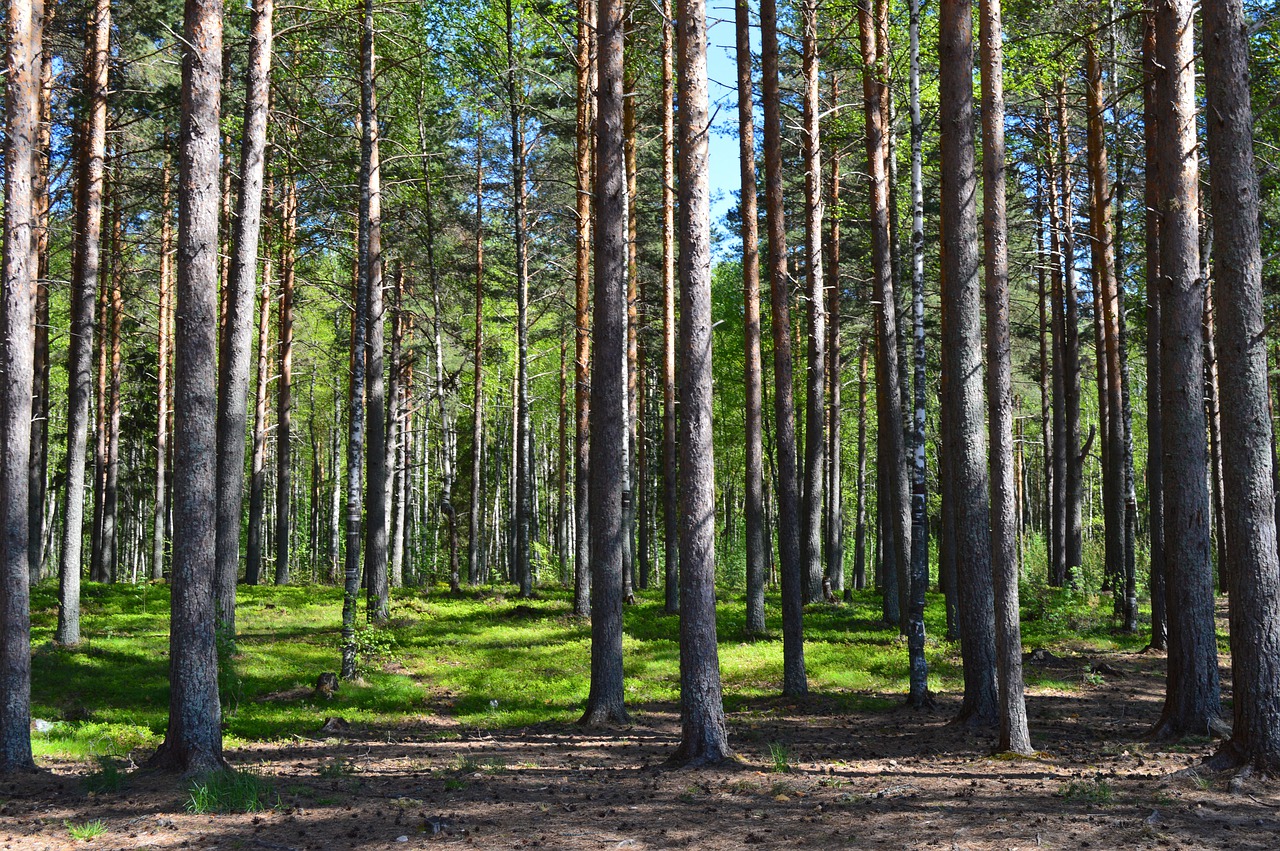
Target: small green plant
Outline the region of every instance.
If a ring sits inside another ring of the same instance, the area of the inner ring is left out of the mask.
[[[778,743],[770,743],[768,746],[770,759],[772,763],[771,770],[775,773],[789,773],[791,770],[791,751],[785,746]]]
[[[324,763],[318,770],[319,776],[332,779],[347,777],[355,773],[356,767],[351,763],[341,757],[337,757]]]
[[[1104,685],[1105,681],[1104,677],[1099,672],[1086,671],[1083,677],[1083,682],[1087,685],[1097,687]]]
[[[460,754],[454,759],[453,770],[460,774],[473,774],[481,770],[482,766],[480,761],[470,754]]]
[[[125,774],[116,760],[99,756],[97,761],[98,769],[84,778],[84,784],[87,791],[94,794],[99,794],[118,791],[124,785]]]
[[[1112,803],[1114,799],[1114,791],[1110,785],[1104,778],[1099,777],[1092,780],[1082,780],[1072,781],[1064,785],[1058,795],[1068,801],[1095,804],[1104,806]]]
[[[447,791],[460,791],[466,788],[466,783],[462,778],[447,778],[444,783],[444,789]]]
[[[194,814],[262,812],[277,806],[279,801],[278,795],[272,787],[262,779],[247,772],[228,770],[208,774],[193,781],[189,789],[189,796],[186,809]]]
[[[83,841],[90,841],[107,833],[106,828],[102,820],[99,819],[81,824],[75,824],[69,821],[64,823],[72,839]]]

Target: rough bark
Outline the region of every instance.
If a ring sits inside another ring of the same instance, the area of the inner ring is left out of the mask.
[[[224,283],[227,313],[218,365],[217,573],[215,584],[220,628],[233,639],[235,634],[235,587],[239,569],[247,405],[254,294],[261,227],[273,33],[274,0],[254,0],[250,29],[243,124],[240,151],[240,190],[237,197],[229,277]]]
[[[167,155],[162,168],[161,224],[157,324],[157,412],[156,463],[153,508],[153,528],[151,574],[153,580],[162,579],[164,574],[164,560],[168,511],[168,481],[167,470],[169,447],[169,426],[170,366],[172,339],[172,265],[170,256],[172,248],[171,169]]]
[[[1160,185],[1157,157],[1159,140],[1155,85],[1156,73],[1154,14],[1149,12],[1144,15],[1143,63],[1144,147],[1146,170],[1144,191],[1147,318],[1147,347],[1146,368],[1147,390],[1147,472],[1149,548],[1149,585],[1151,600],[1151,648],[1164,651],[1167,644],[1167,620],[1164,545],[1163,461],[1163,430],[1160,416],[1161,396],[1160,302],[1159,297],[1160,261],[1159,212]]]
[[[5,376],[0,394],[0,445],[4,454],[0,474],[0,691],[0,773],[34,770],[30,734],[30,646],[29,471],[34,373],[35,309],[39,263],[36,241],[40,214],[37,183],[43,181],[39,162],[40,78],[43,8],[39,0],[8,0],[7,29],[4,160],[3,311],[0,321],[0,372]]]
[[[791,284],[787,263],[782,165],[778,33],[776,0],[761,0],[763,133],[766,180],[766,223],[768,234],[771,317],[774,357],[774,393],[777,475],[778,527],[783,619],[783,694],[796,697],[807,692],[803,643],[803,608],[804,586],[800,532],[801,520],[796,448],[789,288]]]
[[[1156,109],[1160,132],[1156,162],[1161,182],[1160,213],[1161,407],[1168,616],[1168,658],[1165,705],[1152,734],[1158,738],[1190,734],[1205,735],[1219,723],[1220,693],[1213,611],[1212,571],[1209,548],[1209,497],[1206,479],[1205,415],[1203,403],[1203,342],[1200,335],[1205,285],[1199,264],[1195,89],[1193,51],[1193,4],[1188,0],[1159,0],[1155,5]]]
[[[575,579],[574,615],[586,618],[591,613],[590,465],[590,271],[592,196],[592,80],[595,0],[578,0],[576,163],[575,340]]]
[[[75,260],[72,274],[71,327],[68,361],[68,395],[65,510],[60,565],[59,616],[55,640],[62,645],[77,645],[80,640],[80,585],[85,493],[85,470],[96,316],[96,298],[101,265],[101,244],[110,33],[110,0],[97,0],[87,30],[83,87],[87,113],[79,141],[80,161],[78,165]]]
[[[825,250],[826,274],[831,284],[827,288],[827,349],[826,382],[828,395],[827,438],[827,498],[824,524],[825,579],[832,597],[839,595],[845,589],[842,433],[842,382],[843,362],[841,332],[841,315],[843,288],[840,279],[841,214],[840,209],[841,155],[839,150],[834,150],[830,158],[829,188],[830,222]],[[839,79],[836,69],[829,70],[831,86],[831,103],[838,103],[840,98]]]
[[[676,433],[676,268],[674,235],[676,226],[675,199],[674,56],[674,25],[671,13],[671,0],[662,0],[663,16],[662,55],[662,175],[663,236],[662,241],[663,297],[663,513],[665,610],[671,614],[679,611],[679,577],[677,458]]]
[[[379,623],[389,618],[388,561],[388,519],[386,483],[384,351],[384,313],[382,289],[381,186],[375,59],[374,0],[364,0],[363,11],[361,82],[363,129],[361,147],[361,196],[363,236],[361,241],[360,284],[366,292],[367,314],[366,346],[361,354],[366,372],[366,473],[364,567],[367,586],[367,606],[369,621]]]
[[[474,291],[474,328],[472,354],[473,385],[471,496],[469,518],[468,568],[468,584],[474,586],[480,582],[480,562],[484,547],[482,514],[483,506],[483,435],[484,423],[483,358],[484,326],[483,318],[484,296],[484,245],[483,214],[484,208],[483,181],[484,173],[482,149],[483,127],[478,121],[476,144],[475,276]]]
[[[293,463],[292,440],[293,383],[292,378],[296,235],[298,216],[296,186],[291,178],[285,183],[281,215],[282,225],[280,260],[280,305],[278,318],[279,352],[279,371],[277,388],[276,449],[276,487],[274,549],[274,581],[277,586],[289,584],[291,576],[291,504]]]
[[[802,501],[802,558],[806,576],[805,599],[809,602],[822,600],[824,472],[826,457],[824,383],[826,360],[826,327],[822,248],[822,222],[825,206],[822,188],[818,38],[818,0],[804,0],[801,4],[803,100],[801,143],[805,175],[805,251],[808,345],[808,370],[806,402],[805,452]]]
[[[1213,761],[1218,765],[1242,766],[1273,776],[1280,772],[1280,681],[1274,661],[1280,657],[1280,560],[1277,556],[1272,460],[1272,427],[1270,415],[1258,214],[1259,194],[1252,139],[1253,115],[1250,101],[1248,28],[1240,0],[1212,0],[1203,6],[1205,79],[1209,108],[1207,120],[1213,207],[1222,214],[1215,217],[1215,290],[1220,317],[1217,334],[1221,364],[1223,475],[1228,501],[1226,520],[1233,686],[1234,690],[1232,736]]]
[[[943,0],[940,7],[940,77],[942,267],[943,271],[943,372],[949,374],[943,451],[950,456],[947,474],[954,502],[956,572],[965,691],[957,722],[984,725],[995,724],[998,718],[995,621],[991,567],[988,490],[981,379],[978,250],[971,69],[973,65],[972,18],[969,0]]]
[[[866,563],[866,499],[867,435],[866,421],[867,407],[866,403],[868,366],[867,343],[865,337],[859,341],[858,430],[855,531],[854,576],[853,586],[857,590],[864,590],[867,586]]]
[[[1080,423],[1080,388],[1078,292],[1075,258],[1074,205],[1065,81],[1059,80],[1056,90],[1057,122],[1059,127],[1058,156],[1061,173],[1061,249],[1064,274],[1063,283],[1065,304],[1063,345],[1064,411],[1067,450],[1065,475],[1064,574],[1059,584],[1073,583],[1082,563],[1082,546],[1083,462],[1087,451],[1081,446]]]
[[[990,491],[991,571],[994,586],[996,658],[998,676],[999,724],[998,751],[1032,754],[1025,707],[1018,592],[1019,588],[1017,502],[1014,460],[1013,408],[1005,154],[1002,26],[1000,0],[980,0],[980,47],[983,153],[983,227],[986,309]]]
[[[599,83],[596,116],[595,229],[595,293],[593,335],[595,350],[591,381],[590,489],[591,599],[591,685],[583,723],[591,726],[627,723],[628,717],[624,704],[622,653],[622,620],[625,476],[626,406],[626,284],[627,244],[625,160],[623,138],[623,6],[622,0],[601,0],[598,10],[597,30]]]
[[[263,516],[264,500],[269,371],[270,285],[272,266],[270,255],[265,258],[260,274],[258,301],[257,352],[256,365],[254,422],[253,426],[249,508],[246,553],[246,584],[257,585],[261,577]],[[272,194],[268,188],[268,197]]]
[[[214,589],[216,542],[216,388],[219,167],[219,120],[222,59],[222,5],[220,0],[187,0],[184,22],[180,148],[175,347],[174,524],[182,532],[174,538],[171,601],[169,718],[165,739],[151,762],[155,765],[192,774],[223,768]]]
[[[765,523],[763,452],[762,370],[760,340],[760,293],[757,196],[752,65],[750,45],[750,13],[747,0],[738,0],[735,4],[738,119],[741,189],[742,252],[744,299],[744,330],[746,474],[746,631],[750,636],[765,633],[764,589],[768,541]]]
[[[681,741],[671,761],[688,766],[715,765],[731,757],[723,708],[716,627],[715,582],[715,501],[713,423],[710,197],[708,151],[707,35],[704,0],[680,0],[678,9],[679,129],[679,201],[682,218],[679,240],[681,305],[680,348],[680,505],[681,612],[680,623]]]

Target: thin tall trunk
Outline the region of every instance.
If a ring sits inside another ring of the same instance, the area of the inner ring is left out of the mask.
[[[943,452],[950,456],[947,473],[954,504],[956,576],[965,685],[965,692],[958,720],[963,723],[994,724],[998,718],[996,641],[989,530],[989,497],[985,465],[986,441],[983,433],[977,224],[976,217],[977,176],[974,164],[973,107],[971,70],[973,66],[972,12],[969,0],[943,0],[940,9],[940,79],[942,265],[943,283],[943,369],[950,383],[943,402],[947,407]]]
[[[480,561],[484,543],[482,537],[482,478],[484,411],[483,384],[483,347],[484,335],[483,312],[484,301],[483,160],[482,152],[483,124],[477,116],[476,162],[475,259],[473,361],[473,394],[471,496],[469,522],[468,585],[475,586],[480,582]]]
[[[600,0],[597,26],[599,82],[595,131],[596,149],[595,194],[596,202],[594,340],[596,350],[591,379],[590,491],[591,603],[591,685],[583,723],[594,726],[626,723],[622,658],[622,614],[625,535],[624,516],[626,420],[626,269],[627,259],[626,182],[623,125],[623,30],[624,4],[619,0]]]
[[[744,319],[746,498],[746,634],[757,635],[765,632],[764,588],[766,552],[769,546],[765,524],[763,453],[762,367],[760,341],[760,294],[757,197],[752,64],[750,45],[750,12],[747,0],[738,0],[735,4],[736,47],[743,259]]]
[[[516,390],[514,520],[515,536],[513,556],[520,597],[531,597],[533,589],[533,573],[530,543],[532,519],[532,445],[528,366],[528,296],[529,292],[526,197],[526,142],[521,87],[515,55],[515,24],[511,0],[506,1],[507,94],[510,119],[515,250],[517,318],[517,363]]]
[[[214,589],[216,545],[216,412],[218,185],[222,34],[221,0],[188,0],[185,13],[180,148],[175,357],[174,522],[181,533],[174,539],[171,600],[169,718],[165,740],[151,761],[155,765],[194,774],[223,768]]]
[[[1082,543],[1083,463],[1088,448],[1081,446],[1080,423],[1080,389],[1078,292],[1075,256],[1074,206],[1065,80],[1059,80],[1056,90],[1059,164],[1061,169],[1061,248],[1064,276],[1065,324],[1063,342],[1064,409],[1067,450],[1065,478],[1065,572],[1061,584],[1073,583],[1082,563]]]
[[[1161,408],[1168,610],[1169,651],[1165,706],[1152,734],[1158,737],[1203,734],[1219,724],[1220,696],[1209,541],[1209,497],[1206,479],[1203,344],[1200,334],[1204,296],[1199,257],[1193,21],[1194,12],[1191,0],[1159,0],[1155,7],[1156,108],[1160,133],[1156,162],[1161,182],[1160,217]]]
[[[682,610],[680,620],[681,742],[671,761],[696,766],[717,764],[731,757],[723,708],[717,642],[715,592],[715,534],[714,523],[715,501],[713,428],[710,193],[708,151],[707,36],[704,0],[680,0],[678,13],[679,123],[679,201],[682,218],[679,241],[681,303],[680,470],[680,501],[683,508],[679,532]]]
[[[858,431],[855,530],[854,586],[855,590],[863,590],[867,587],[866,564],[866,494],[867,442],[866,413],[868,362],[866,337],[859,340]]]
[[[824,472],[826,456],[824,386],[826,359],[826,326],[822,250],[824,202],[821,165],[818,36],[818,0],[803,0],[801,6],[804,91],[801,141],[805,175],[805,238],[808,344],[808,372],[806,402],[805,452],[802,511],[803,563],[807,579],[805,600],[812,601],[822,600]]]
[[[389,595],[387,569],[388,549],[388,520],[386,484],[384,355],[384,314],[382,286],[381,207],[379,136],[375,73],[374,0],[364,0],[362,39],[361,94],[363,126],[361,149],[362,168],[361,195],[363,237],[361,241],[360,280],[367,303],[367,343],[358,357],[366,370],[367,440],[367,474],[365,505],[366,516],[364,566],[368,591],[367,606],[369,620],[377,624],[389,618]]]
[[[280,257],[281,289],[278,322],[279,346],[279,370],[277,390],[275,535],[274,541],[275,585],[287,585],[290,581],[291,536],[292,444],[291,418],[293,409],[292,378],[293,338],[293,312],[295,281],[295,261],[297,230],[297,204],[296,185],[291,178],[285,182],[282,209],[282,237]]]
[[[363,355],[366,341],[368,305],[368,291],[361,285],[358,269],[352,282],[354,310],[351,318],[346,468],[346,486],[344,512],[345,557],[344,562],[344,596],[342,616],[342,652],[340,676],[349,681],[357,676],[356,610],[360,585],[363,503],[362,461],[365,449],[365,368]],[[367,232],[362,223],[360,237],[362,247],[367,246]],[[366,217],[361,215],[360,221],[365,223]]]
[[[1144,15],[1143,63],[1144,143],[1146,170],[1144,193],[1147,318],[1147,472],[1151,621],[1151,648],[1163,651],[1168,644],[1164,546],[1163,457],[1163,430],[1161,420],[1161,309],[1159,296],[1160,264],[1159,212],[1160,184],[1157,153],[1159,142],[1155,84],[1157,70],[1155,53],[1156,43],[1154,14],[1150,11]]]
[[[246,584],[257,585],[260,581],[262,557],[262,539],[267,429],[267,406],[269,378],[270,283],[273,268],[269,252],[263,261],[258,299],[257,355],[256,364],[255,400],[246,556]],[[272,194],[268,187],[267,198]]]
[[[107,431],[103,481],[103,503],[101,533],[101,571],[105,581],[114,582],[118,580],[119,518],[119,463],[120,449],[122,360],[123,280],[125,269],[122,216],[119,193],[115,192],[113,197],[112,254],[113,259],[107,297],[111,318],[109,339],[104,347],[107,358],[106,410],[103,419]]]
[[[40,48],[36,116],[35,158],[33,180],[35,215],[34,223],[36,294],[34,322],[33,403],[30,441],[28,505],[30,524],[28,544],[30,581],[33,585],[41,580],[46,556],[45,537],[54,520],[46,510],[48,487],[49,427],[51,397],[49,256],[49,226],[51,203],[50,170],[52,130],[53,52],[44,45],[52,32],[58,3],[35,1],[31,11],[33,25],[38,22],[40,29],[31,33],[35,45]]]
[[[671,0],[662,0],[663,17],[662,32],[662,193],[663,367],[663,514],[665,611],[672,613],[679,611],[679,579],[677,460],[676,371],[675,242],[675,157],[673,41],[674,27],[671,12]]]
[[[1205,399],[1209,438],[1209,457],[1210,493],[1213,516],[1212,530],[1218,590],[1226,594],[1229,584],[1229,550],[1226,532],[1226,514],[1223,473],[1224,467],[1220,388],[1220,376],[1215,339],[1215,309],[1213,288],[1207,285],[1213,278],[1209,265],[1209,254],[1212,250],[1213,238],[1212,225],[1209,224],[1203,259],[1205,272],[1203,276],[1206,281],[1203,328],[1205,351]]]
[[[842,386],[841,315],[843,287],[840,281],[840,264],[841,218],[840,214],[841,154],[837,150],[832,152],[830,169],[829,202],[831,211],[826,248],[826,272],[831,284],[827,289],[827,391],[829,395],[827,427],[827,503],[824,521],[825,551],[825,579],[832,597],[839,595],[845,588],[844,565],[843,468],[842,449]],[[831,103],[839,103],[840,94],[837,72],[833,69],[828,72],[831,80]]]
[[[1014,454],[1012,371],[1005,160],[1002,26],[1000,0],[980,0],[980,45],[983,151],[983,226],[986,300],[989,454],[991,485],[991,573],[994,584],[996,656],[998,675],[999,727],[998,751],[1032,754],[1024,695],[1018,592],[1019,585],[1017,503]]]
[[[592,0],[578,0],[577,60],[577,99],[575,165],[576,187],[575,302],[575,548],[574,567],[575,573],[574,614],[578,617],[589,617],[591,610],[591,594],[590,483],[590,285],[592,192],[593,54],[596,3]]]
[[[215,583],[220,628],[234,640],[235,632],[235,588],[239,567],[241,522],[243,505],[244,454],[254,293],[262,215],[272,48],[274,0],[254,0],[246,72],[246,90],[240,153],[240,191],[237,198],[229,277],[224,283],[227,314],[221,342],[218,382],[217,571]]]
[[[638,493],[638,419],[639,408],[637,395],[638,373],[638,271],[637,218],[638,186],[635,105],[636,95],[635,62],[624,62],[624,113],[623,117],[624,159],[627,175],[627,366],[627,477],[624,489],[624,522],[625,533],[624,566],[624,602],[634,604],[634,590],[637,585],[637,564],[635,540]],[[630,43],[634,38],[634,25],[630,22],[633,16],[629,15],[624,40]]]
[[[1071,444],[1067,426],[1066,311],[1064,285],[1061,218],[1062,210],[1059,201],[1059,176],[1047,106],[1043,122],[1046,139],[1046,182],[1048,191],[1051,318],[1053,357],[1053,448],[1051,509],[1048,576],[1049,585],[1061,587],[1067,582],[1068,494],[1068,467],[1077,449]]]
[[[68,362],[68,395],[65,510],[60,566],[59,615],[55,641],[70,647],[80,642],[80,585],[85,493],[85,467],[92,381],[96,302],[101,263],[101,241],[110,36],[110,0],[97,0],[89,23],[83,86],[87,113],[79,141],[80,161],[78,165],[75,262],[72,273],[71,322]]]
[[[928,701],[927,668],[924,656],[924,630],[923,613],[929,576],[928,557],[928,502],[925,429],[927,391],[924,312],[924,238],[923,163],[922,147],[923,131],[920,102],[919,32],[920,26],[920,0],[911,0],[909,15],[909,76],[912,220],[911,259],[912,303],[913,308],[914,414],[912,428],[911,515],[908,629],[910,664],[910,693],[912,702],[917,706]]]
[[[1259,193],[1252,146],[1253,121],[1248,80],[1249,50],[1246,22],[1240,0],[1217,0],[1203,5],[1206,85],[1210,114],[1208,132],[1213,206],[1218,212],[1214,252],[1217,307],[1221,313],[1217,336],[1223,368],[1221,374],[1224,476],[1230,506],[1227,511],[1232,667],[1234,688],[1232,737],[1213,760],[1217,766],[1246,766],[1251,770],[1273,775],[1280,771],[1280,683],[1273,662],[1280,654],[1280,560],[1277,556],[1272,461],[1272,428],[1270,419],[1258,213]]]
[[[171,168],[167,155],[162,168],[161,233],[159,266],[158,320],[156,471],[154,492],[153,531],[151,579],[162,579],[164,574],[165,530],[168,509],[167,469],[169,440],[169,405],[170,381],[169,366],[172,336],[172,267],[170,255],[172,247],[171,184]]]
[[[1089,39],[1087,46],[1088,154],[1092,209],[1090,217],[1093,232],[1091,244],[1095,277],[1101,299],[1106,361],[1106,427],[1103,431],[1108,446],[1104,480],[1106,492],[1105,521],[1107,571],[1114,577],[1117,609],[1122,615],[1126,631],[1135,631],[1137,627],[1137,592],[1131,592],[1133,576],[1126,576],[1125,472],[1128,466],[1129,451],[1123,419],[1123,373],[1120,344],[1120,315],[1122,307],[1116,273],[1112,220],[1112,198],[1104,134],[1104,98],[1101,64],[1094,39]]]
[[[762,82],[766,184],[766,223],[768,231],[771,319],[774,348],[775,419],[779,545],[783,619],[783,695],[798,696],[807,692],[803,642],[804,577],[800,533],[801,518],[796,449],[794,398],[793,394],[790,304],[782,166],[778,31],[776,0],[761,0]]]
[[[30,734],[30,571],[29,464],[31,456],[32,394],[35,380],[34,343],[39,262],[36,241],[40,215],[37,184],[44,181],[39,164],[40,74],[43,10],[40,0],[9,0],[7,11],[5,160],[2,337],[0,367],[5,378],[0,393],[0,445],[3,449],[3,463],[0,467],[0,504],[4,513],[0,538],[0,684],[5,698],[0,703],[0,772],[34,771]]]

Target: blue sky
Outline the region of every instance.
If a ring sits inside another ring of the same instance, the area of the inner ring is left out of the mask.
[[[734,8],[731,2],[720,0],[708,5],[708,66],[710,107],[714,120],[710,141],[710,180],[713,204],[712,208],[713,226],[719,225],[727,211],[736,205],[735,194],[740,189],[740,158],[738,153],[736,71]],[[759,51],[759,29],[752,27],[752,51]]]

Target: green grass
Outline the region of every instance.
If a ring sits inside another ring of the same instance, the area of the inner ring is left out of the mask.
[[[1100,777],[1092,780],[1071,781],[1063,786],[1058,795],[1068,801],[1085,803],[1103,806],[1110,805],[1114,800],[1114,791],[1109,783],[1104,779]]]
[[[776,773],[789,773],[791,770],[791,753],[789,749],[783,745],[778,743],[769,743],[768,748],[772,771]]]
[[[547,588],[532,600],[518,600],[510,588],[480,589],[453,596],[440,589],[395,591],[389,625],[361,632],[361,645],[370,652],[357,682],[344,682],[332,701],[312,697],[311,688],[320,672],[338,670],[341,591],[330,587],[240,587],[237,641],[220,674],[228,746],[315,734],[328,716],[339,716],[358,728],[424,728],[433,716],[447,715],[464,725],[491,729],[576,721],[589,689],[589,624],[571,617],[571,593]],[[33,739],[37,757],[90,761],[124,757],[160,744],[166,722],[168,699],[168,589],[165,585],[84,585],[83,642],[78,648],[57,648],[51,641],[56,621],[56,586],[48,581],[33,590],[33,713],[53,726]],[[847,711],[889,709],[907,692],[907,653],[896,632],[880,623],[880,602],[874,591],[856,592],[851,606],[810,606],[805,615],[806,655],[810,689]],[[780,601],[775,593],[767,597],[767,637],[747,640],[741,596],[722,594],[717,610],[725,707],[732,712],[756,711],[760,699],[776,697],[782,674]],[[661,589],[640,592],[623,614],[626,701],[634,708],[678,700],[678,617],[664,612]],[[1067,652],[1083,643],[1104,649],[1138,650],[1146,636],[1117,634],[1106,597],[1024,585],[1024,645]],[[956,693],[962,686],[958,647],[945,639],[945,615],[941,595],[930,594],[926,618],[931,691]],[[1081,681],[1057,682],[1062,673],[1031,668],[1027,672],[1030,684],[1078,690]]]
[[[83,841],[90,841],[100,836],[104,835],[107,831],[104,823],[101,819],[81,824],[75,824],[68,821],[64,823],[72,839]]]
[[[188,791],[187,810],[198,815],[216,813],[244,813],[261,812],[274,807],[278,804],[278,795],[270,785],[260,778],[248,772],[228,770],[211,773],[193,780]]]

